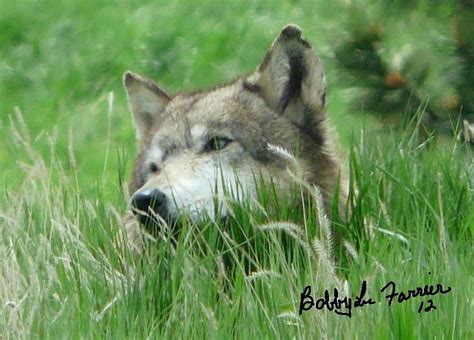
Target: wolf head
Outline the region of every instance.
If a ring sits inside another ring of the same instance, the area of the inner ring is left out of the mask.
[[[294,25],[287,25],[278,35],[255,72],[222,86],[209,90],[171,95],[151,81],[130,72],[124,73],[124,85],[127,92],[139,146],[139,153],[129,186],[132,210],[138,214],[142,222],[149,222],[150,214],[170,221],[184,211],[194,218],[199,218],[200,212],[205,211],[213,218],[216,202],[220,207],[220,213],[225,214],[224,191],[241,192],[245,195],[256,195],[254,177],[270,178],[281,189],[288,188],[290,180],[287,174],[285,161],[268,150],[268,145],[276,145],[299,155],[299,159],[306,181],[320,187],[327,205],[338,183],[340,167],[333,151],[332,133],[328,128],[325,111],[326,83],[322,63],[303,36],[300,28]]]

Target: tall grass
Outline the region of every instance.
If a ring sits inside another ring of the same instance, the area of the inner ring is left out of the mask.
[[[386,131],[358,133],[361,121],[349,99],[355,91],[346,75],[338,72],[333,55],[336,44],[347,32],[343,25],[352,14],[346,1],[244,1],[220,5],[207,1],[102,2],[96,1],[1,1],[0,20],[0,254],[0,338],[206,337],[272,338],[276,337],[411,338],[472,338],[472,229],[474,225],[472,152],[458,141],[447,144],[418,136],[415,121],[402,134]],[[340,220],[335,212],[330,227],[319,209],[316,191],[302,203],[298,191],[286,200],[275,196],[270,187],[261,187],[258,204],[231,204],[231,218],[224,224],[208,221],[199,226],[185,221],[175,247],[170,234],[146,235],[142,255],[125,240],[124,228],[134,227],[133,219],[123,220],[127,198],[123,189],[134,147],[132,129],[120,83],[120,75],[128,68],[151,77],[173,92],[214,84],[255,68],[280,28],[291,22],[298,23],[324,62],[329,83],[329,112],[350,151],[351,186],[348,221]],[[371,18],[386,18],[384,59],[397,60],[407,43],[431,51],[434,62],[433,84],[438,85],[441,71],[451,66],[450,9],[443,4],[429,9],[430,1],[420,1],[417,12],[400,14],[398,1],[390,5],[361,1]],[[352,320],[327,311],[298,313],[299,296],[306,285],[312,285],[314,296],[321,296],[326,288],[337,287],[345,294],[356,295],[364,279],[377,304],[354,311]],[[453,289],[449,295],[432,297],[438,309],[418,315],[419,299],[388,308],[379,288],[392,279],[401,290],[439,281]],[[8,116],[16,113],[11,130]],[[354,129],[358,137],[350,141],[350,131]],[[428,92],[438,93],[442,87],[436,86]]]
[[[78,180],[72,133],[70,140],[67,167],[55,155],[55,135],[41,136],[50,143],[51,159],[43,160],[19,113],[10,130],[23,160],[17,169],[22,185],[9,188],[3,193],[0,215],[0,334],[6,338],[28,337],[83,338],[149,337],[154,338],[272,338],[313,337],[336,338],[472,338],[472,229],[474,225],[473,174],[472,151],[458,141],[443,144],[430,137],[421,139],[412,125],[405,135],[388,131],[373,133],[364,132],[354,142],[350,154],[350,212],[346,222],[336,217],[331,224],[322,209],[317,189],[311,187],[303,203],[298,195],[280,201],[269,187],[260,189],[259,204],[232,203],[227,223],[208,221],[197,225],[185,220],[176,245],[169,232],[145,237],[143,250],[138,256],[125,238],[123,218],[126,208],[124,196],[112,201],[104,199],[100,182],[95,193],[85,195]],[[312,310],[299,315],[300,294],[305,286],[311,285],[313,297],[321,297],[326,289],[338,288],[342,296],[357,295],[363,281],[368,281],[368,294],[378,303],[355,311],[350,319],[325,310]],[[427,299],[412,300],[389,307],[380,288],[389,281],[394,281],[401,291],[437,282],[453,288],[450,294],[431,297],[438,309],[425,313],[418,313],[419,303]],[[342,237],[342,243],[334,243],[334,230]],[[124,168],[116,170],[123,179]],[[118,182],[117,193],[123,190]]]

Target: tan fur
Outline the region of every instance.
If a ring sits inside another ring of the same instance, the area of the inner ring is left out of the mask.
[[[124,74],[124,82],[137,132],[140,152],[135,165],[129,188],[131,194],[147,189],[158,188],[169,196],[179,192],[182,197],[175,197],[176,205],[170,213],[179,214],[180,209],[191,211],[198,208],[209,209],[207,201],[212,192],[207,189],[208,181],[216,177],[216,169],[220,166],[231,186],[234,180],[233,173],[237,174],[250,195],[254,194],[252,187],[253,175],[261,172],[266,176],[270,176],[283,187],[290,181],[285,171],[287,164],[281,159],[268,151],[268,144],[280,146],[299,156],[307,181],[321,188],[326,206],[328,206],[338,182],[342,183],[340,193],[340,210],[343,210],[346,197],[345,175],[335,152],[334,133],[330,127],[325,111],[326,82],[321,61],[301,35],[301,31],[296,25],[287,25],[275,40],[256,72],[215,89],[171,96],[152,82],[130,72]],[[224,137],[233,141],[218,152],[206,150],[205,145],[211,137]],[[159,168],[159,173],[150,173],[149,169],[154,166]]]

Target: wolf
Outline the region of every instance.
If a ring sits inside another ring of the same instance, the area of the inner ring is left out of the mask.
[[[319,188],[326,208],[329,208],[336,192],[339,200],[339,209],[343,212],[347,194],[345,172],[336,148],[336,137],[326,114],[326,81],[322,63],[308,42],[303,38],[301,28],[292,24],[284,27],[272,44],[255,72],[243,76],[223,85],[210,89],[172,95],[150,80],[129,71],[125,72],[123,81],[136,131],[139,152],[133,169],[129,186],[131,211],[142,225],[153,225],[153,221],[162,220],[168,223],[184,213],[199,221],[201,211],[207,212],[212,219],[226,215],[224,185],[252,197],[256,195],[255,177],[270,178],[280,191],[287,190],[291,181],[287,169],[287,161],[270,150],[269,146],[273,145],[296,155],[304,181]],[[216,217],[216,202],[222,208]]]

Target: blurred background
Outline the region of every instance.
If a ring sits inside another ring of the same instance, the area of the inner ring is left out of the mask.
[[[130,168],[135,153],[135,136],[121,83],[122,72],[129,69],[153,79],[171,92],[211,86],[255,69],[274,38],[287,23],[297,23],[324,63],[329,84],[328,97],[329,113],[346,147],[362,128],[377,130],[400,127],[403,120],[418,115],[426,131],[446,136],[452,135],[453,127],[465,120],[474,122],[474,0],[410,0],[354,1],[344,0],[215,2],[203,1],[66,1],[0,0],[0,151],[1,187],[7,187],[19,181],[17,169],[25,155],[10,126],[24,119],[23,129],[29,131],[30,141],[48,158],[52,151],[58,154],[66,167],[71,166],[69,152],[74,151],[80,182],[85,191],[94,190],[98,181],[110,184],[108,195],[114,195],[119,189],[117,184]]]

